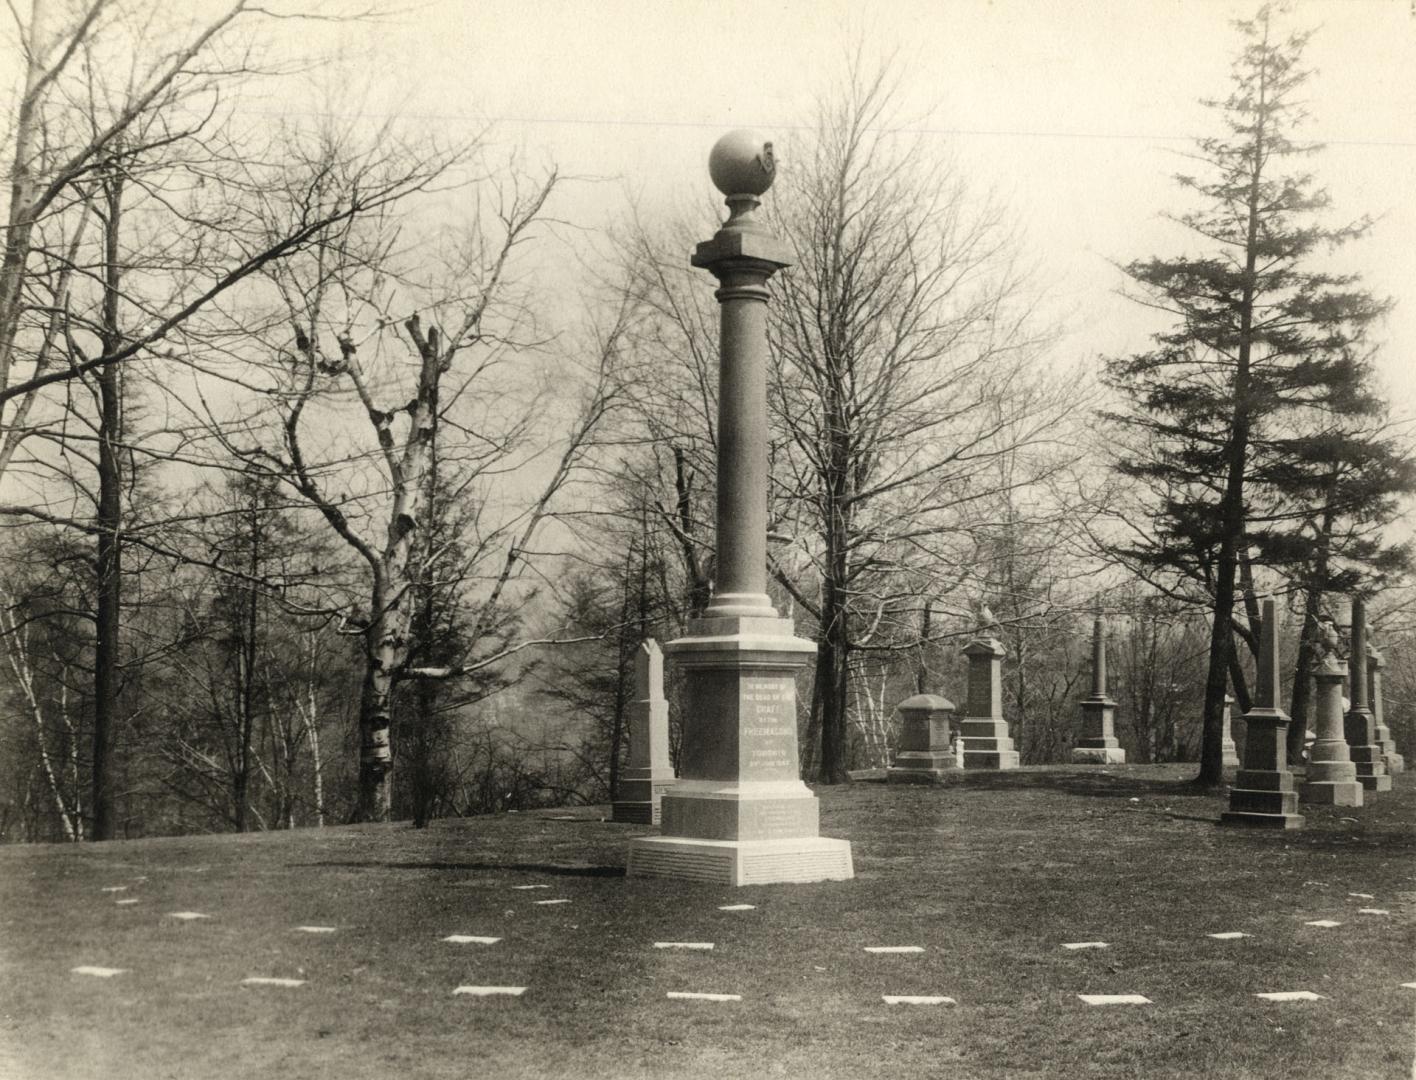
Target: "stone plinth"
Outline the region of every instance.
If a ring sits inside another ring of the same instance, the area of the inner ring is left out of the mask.
[[[1354,596],[1351,606],[1351,635],[1349,655],[1348,680],[1351,704],[1344,718],[1344,731],[1351,759],[1356,767],[1357,779],[1366,791],[1388,791],[1392,785],[1381,746],[1377,742],[1375,720],[1368,704],[1367,650],[1364,599]]]
[[[952,702],[938,695],[918,694],[907,699],[897,707],[902,719],[902,725],[898,751],[886,775],[887,782],[908,782],[925,783],[939,781],[959,768],[956,754],[951,745],[951,724],[955,707]]]
[[[1277,615],[1275,601],[1264,600],[1255,705],[1244,716],[1246,735],[1243,760],[1229,794],[1229,809],[1221,815],[1220,824],[1225,825],[1285,829],[1302,828],[1303,818],[1296,812],[1298,799],[1294,778],[1287,761],[1287,732],[1289,717],[1280,706]]]
[[[1015,749],[1002,713],[1001,660],[1007,654],[1001,642],[991,637],[976,639],[962,650],[969,661],[967,703],[959,722],[960,739],[963,745],[963,764],[966,769],[1011,769],[1019,766],[1019,754]]]
[[[719,139],[710,156],[710,174],[726,198],[731,215],[711,240],[699,244],[690,262],[717,277],[720,320],[717,447],[716,590],[703,617],[692,621],[685,636],[665,648],[683,674],[683,739],[680,751],[681,779],[661,798],[661,835],[630,842],[628,874],[678,877],[730,885],[848,879],[853,875],[850,843],[818,836],[818,802],[799,777],[795,676],[815,650],[814,644],[795,637],[791,620],[779,618],[766,592],[767,473],[767,281],[787,264],[788,249],[756,217],[760,197],[771,185],[775,167],[771,144],[739,130]]]
[[[1301,802],[1309,804],[1359,807],[1363,805],[1363,789],[1356,777],[1356,769],[1351,760],[1344,732],[1342,705],[1342,685],[1345,668],[1336,657],[1328,656],[1314,673],[1316,687],[1315,713],[1317,737],[1311,748],[1305,782],[1300,789]]]
[[[1368,653],[1369,704],[1373,715],[1376,743],[1382,751],[1383,760],[1390,776],[1404,771],[1404,756],[1398,752],[1385,718],[1382,683],[1383,655],[1369,644]]]
[[[1235,700],[1232,695],[1226,694],[1223,715],[1222,742],[1222,765],[1224,769],[1238,768],[1241,764],[1232,730],[1232,706]]]
[[[642,643],[635,657],[635,699],[629,707],[630,749],[628,765],[619,779],[617,797],[612,806],[612,821],[643,824],[659,824],[662,793],[671,787],[675,779],[669,755],[668,732],[668,704],[663,695],[663,657],[657,642],[650,639]]]
[[[790,620],[773,617],[714,617],[710,615],[693,622],[689,636],[667,644],[666,651],[683,673],[686,709],[679,778],[662,798],[661,835],[631,841],[627,872],[633,876],[669,876],[733,885],[849,879],[854,874],[849,842],[818,836],[819,803],[798,775],[795,675],[815,651],[813,643],[794,637]]]
[[[1082,713],[1082,735],[1071,752],[1071,761],[1076,764],[1120,764],[1125,762],[1125,754],[1114,734],[1115,701],[1107,696],[1106,658],[1103,620],[1098,616],[1093,624],[1092,693],[1080,702]]]

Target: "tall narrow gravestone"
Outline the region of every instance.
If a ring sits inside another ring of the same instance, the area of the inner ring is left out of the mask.
[[[662,798],[661,835],[631,840],[627,873],[684,878],[734,885],[847,879],[853,876],[850,843],[818,836],[819,802],[799,777],[795,676],[815,651],[813,643],[795,637],[792,620],[779,617],[766,592],[767,476],[767,280],[789,264],[787,248],[754,215],[775,171],[771,145],[742,130],[720,138],[709,158],[709,174],[726,199],[731,215],[712,239],[698,245],[691,262],[717,277],[721,322],[718,431],[716,590],[702,617],[692,620],[684,638],[666,644],[666,652],[683,674],[683,731],[678,782]]]
[[[1377,744],[1380,748],[1389,775],[1394,775],[1404,771],[1404,756],[1398,752],[1385,718],[1382,683],[1383,655],[1369,641],[1368,654],[1369,704],[1372,711]]]
[[[902,725],[898,752],[886,774],[887,782],[932,782],[940,780],[959,767],[950,743],[950,730],[954,709],[953,703],[938,695],[918,694],[905,700],[897,707],[902,719]]]
[[[1328,654],[1314,672],[1316,691],[1315,715],[1318,736],[1312,746],[1305,782],[1300,789],[1301,800],[1308,805],[1363,806],[1363,790],[1356,778],[1356,766],[1351,762],[1343,726],[1342,687],[1345,671],[1343,664],[1335,655]]]
[[[1386,791],[1391,789],[1392,782],[1387,770],[1381,747],[1377,743],[1374,718],[1368,706],[1367,650],[1364,599],[1359,596],[1352,599],[1349,659],[1349,680],[1351,703],[1344,719],[1345,735],[1351,757],[1356,767],[1357,779],[1366,791]]]
[[[635,657],[635,698],[629,709],[630,737],[629,763],[618,783],[619,798],[612,805],[612,821],[657,825],[660,821],[661,795],[673,784],[674,775],[669,755],[668,736],[668,704],[663,695],[663,658],[657,642],[650,638],[642,643]]]
[[[1240,767],[1240,760],[1232,729],[1232,708],[1235,698],[1231,695],[1226,693],[1222,723],[1222,767],[1227,769]]]
[[[1014,748],[1002,710],[1001,661],[1006,652],[1001,642],[991,636],[973,640],[962,650],[969,662],[966,709],[959,723],[960,738],[963,745],[963,764],[966,769],[1011,769],[1019,766],[1019,754]]]
[[[1263,604],[1259,662],[1253,707],[1244,714],[1246,733],[1242,768],[1237,772],[1229,797],[1229,809],[1221,815],[1220,824],[1292,829],[1301,827],[1304,819],[1297,812],[1297,794],[1287,760],[1287,726],[1290,719],[1281,707],[1278,655],[1278,626],[1275,600],[1267,599]]]
[[[1114,733],[1114,721],[1116,702],[1107,696],[1107,674],[1103,619],[1099,616],[1094,620],[1092,659],[1092,694],[1081,701],[1082,719],[1082,735],[1070,755],[1074,764],[1120,764],[1125,762],[1125,751],[1121,749]]]

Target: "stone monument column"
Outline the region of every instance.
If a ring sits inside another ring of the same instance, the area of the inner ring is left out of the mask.
[[[1392,782],[1387,770],[1381,747],[1377,743],[1374,718],[1368,706],[1367,648],[1364,599],[1358,595],[1352,598],[1349,659],[1349,679],[1350,707],[1344,719],[1345,735],[1351,758],[1355,764],[1358,782],[1368,791],[1386,791],[1391,789]]]
[[[1296,813],[1298,799],[1293,776],[1288,767],[1286,735],[1289,717],[1282,709],[1278,657],[1278,626],[1275,600],[1268,599],[1263,602],[1262,628],[1256,687],[1252,707],[1244,716],[1246,735],[1242,768],[1237,773],[1229,795],[1229,809],[1221,815],[1220,824],[1286,829],[1302,827],[1303,817]]]
[[[1343,729],[1342,690],[1345,668],[1336,656],[1328,655],[1313,673],[1316,686],[1315,715],[1318,736],[1312,747],[1305,783],[1299,788],[1302,803],[1358,807],[1363,805],[1363,788],[1356,778],[1356,767],[1351,761]]]
[[[1091,695],[1081,701],[1083,733],[1071,753],[1072,762],[1078,764],[1119,764],[1125,762],[1125,754],[1114,734],[1115,701],[1107,696],[1107,674],[1103,619],[1098,615],[1094,620],[1093,634]]]
[[[691,262],[717,277],[720,312],[716,589],[703,617],[692,620],[684,637],[665,645],[666,652],[683,673],[683,728],[679,780],[662,798],[661,835],[631,840],[627,873],[676,877],[733,885],[849,879],[853,876],[850,843],[818,835],[819,803],[799,775],[795,676],[815,651],[815,644],[795,637],[792,620],[779,617],[766,592],[767,472],[767,280],[789,264],[789,251],[754,215],[775,174],[772,146],[746,131],[733,131],[718,141],[709,156],[709,175],[726,198],[730,216],[712,239],[698,245]]]
[[[1377,744],[1381,749],[1389,776],[1404,772],[1404,756],[1398,752],[1390,730],[1385,720],[1381,672],[1384,666],[1384,656],[1369,641],[1368,653],[1369,702],[1373,717]]]
[[[1002,710],[1001,661],[1006,652],[1001,642],[991,636],[973,640],[962,651],[969,661],[966,709],[959,723],[960,738],[963,745],[963,764],[966,769],[1010,769],[1019,767],[1019,754],[1014,748]]]
[[[657,642],[648,638],[641,645],[635,656],[635,698],[629,707],[629,763],[619,780],[618,795],[612,807],[612,821],[645,824],[659,824],[662,794],[674,783],[674,774],[669,755],[668,724],[668,705],[663,693],[663,657]]]
[[[1233,696],[1226,693],[1223,714],[1222,741],[1222,766],[1226,769],[1239,767],[1240,761],[1232,731],[1232,706],[1235,700]]]
[[[900,703],[897,708],[903,720],[898,751],[886,774],[887,782],[937,782],[958,768],[958,763],[950,745],[950,729],[955,705],[940,695],[917,694]]]

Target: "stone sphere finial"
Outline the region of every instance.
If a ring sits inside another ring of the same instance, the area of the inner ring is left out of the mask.
[[[766,192],[773,182],[775,171],[772,143],[746,128],[728,132],[715,143],[709,155],[709,172],[714,185],[726,196],[746,195],[759,196]]]

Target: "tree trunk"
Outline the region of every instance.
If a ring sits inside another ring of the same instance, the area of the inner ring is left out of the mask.
[[[96,629],[92,782],[93,840],[110,840],[116,836],[115,750],[118,716],[121,597],[122,460],[121,456],[123,427],[121,373],[118,363],[108,362],[98,369],[99,408],[97,537],[96,542]],[[113,169],[102,181],[106,206],[104,287],[101,342],[106,354],[119,347],[120,229],[123,184],[121,174]]]

